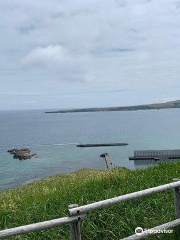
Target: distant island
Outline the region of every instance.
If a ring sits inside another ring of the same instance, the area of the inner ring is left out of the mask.
[[[96,108],[92,108],[74,109],[64,110],[52,111],[44,112],[47,113],[70,113],[87,112],[96,112],[113,111],[132,111],[143,110],[147,110],[158,109],[156,110],[163,109],[180,108],[180,100],[175,100],[177,101],[171,101],[164,103],[159,103],[149,104],[141,105],[116,107],[110,107]]]

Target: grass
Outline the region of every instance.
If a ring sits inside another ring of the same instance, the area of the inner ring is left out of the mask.
[[[59,175],[35,182],[25,186],[11,190],[0,193],[0,230],[5,229],[66,216],[67,216],[67,208],[69,204],[76,203],[82,205],[124,194],[172,182],[172,179],[180,177],[180,162],[175,163],[166,163],[144,169],[131,171],[124,168],[115,168],[112,172],[83,169],[71,174]],[[158,193],[145,197],[95,211],[88,213],[88,219],[81,223],[82,240],[118,240],[134,233],[134,229],[138,226],[147,229],[175,219],[174,208],[173,190],[169,190],[162,193]],[[53,240],[68,240],[70,235],[69,226],[65,226],[47,230],[41,231],[11,238],[9,239]],[[175,235],[175,230],[173,234],[160,234],[153,237],[147,239],[170,239],[175,240],[180,238]]]

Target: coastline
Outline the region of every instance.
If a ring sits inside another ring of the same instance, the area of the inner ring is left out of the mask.
[[[51,114],[47,115],[42,112],[33,111],[20,113],[16,112],[1,114],[1,138],[0,149],[1,167],[0,171],[1,175],[1,182],[0,187],[1,191],[23,185],[38,179],[41,179],[58,174],[69,173],[81,168],[87,168],[104,169],[105,165],[104,159],[100,159],[100,155],[107,152],[111,156],[113,164],[126,167],[130,169],[140,168],[154,164],[152,161],[128,161],[129,156],[131,156],[135,150],[144,149],[179,149],[179,143],[180,125],[178,120],[180,116],[180,109],[166,110],[159,111],[115,112],[69,114],[61,115]],[[6,151],[12,148],[26,148],[30,148],[34,154],[36,152],[40,159],[33,159],[25,161],[21,161],[14,159]],[[122,142],[130,143],[125,147],[92,148],[77,148],[76,145],[80,143],[109,142]],[[4,126],[7,130],[5,133]],[[26,136],[24,133],[26,128]],[[69,145],[64,144],[74,143]]]
[[[129,106],[115,107],[109,107],[95,108],[91,108],[73,109],[64,110],[52,111],[47,111],[44,113],[72,113],[89,112],[101,112],[118,111],[130,111],[147,110],[156,110],[165,109],[180,108],[180,100],[175,100],[177,101],[171,101],[163,103],[146,104],[142,105]]]

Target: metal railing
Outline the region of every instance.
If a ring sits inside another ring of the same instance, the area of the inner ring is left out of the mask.
[[[85,205],[80,207],[76,204],[69,205],[68,209],[69,217],[66,217],[38,223],[28,225],[9,229],[0,231],[0,239],[2,239],[27,233],[31,233],[37,231],[48,229],[59,226],[70,225],[71,235],[71,240],[81,240],[80,221],[87,219],[86,213],[94,210],[99,209],[110,206],[127,201],[156,193],[162,192],[170,189],[174,189],[174,196],[175,212],[176,220],[172,221],[156,227],[144,232],[140,235],[135,234],[121,240],[135,240],[144,238],[154,234],[158,231],[152,231],[155,230],[162,230],[172,228],[180,225],[180,179],[174,179],[172,183],[167,184],[155,187],[132,193],[97,202]]]

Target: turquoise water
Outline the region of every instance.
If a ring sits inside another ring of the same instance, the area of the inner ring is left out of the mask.
[[[44,111],[14,111],[0,112],[0,191],[22,185],[49,176],[61,173],[68,173],[83,168],[105,169],[105,164],[104,160],[98,156],[105,152],[109,153],[112,158],[113,164],[117,166],[123,166],[132,169],[148,166],[155,163],[152,161],[129,161],[128,157],[133,155],[134,150],[161,149],[180,149],[180,109],[173,109],[169,110],[157,110],[129,112],[110,112],[88,113],[60,114],[44,114]],[[25,147],[30,148],[32,152],[38,154],[39,158],[23,161],[15,160],[6,150],[16,148],[23,148]],[[82,143],[102,143],[117,142],[127,142],[130,146],[120,147],[86,148],[77,148],[75,144]]]

